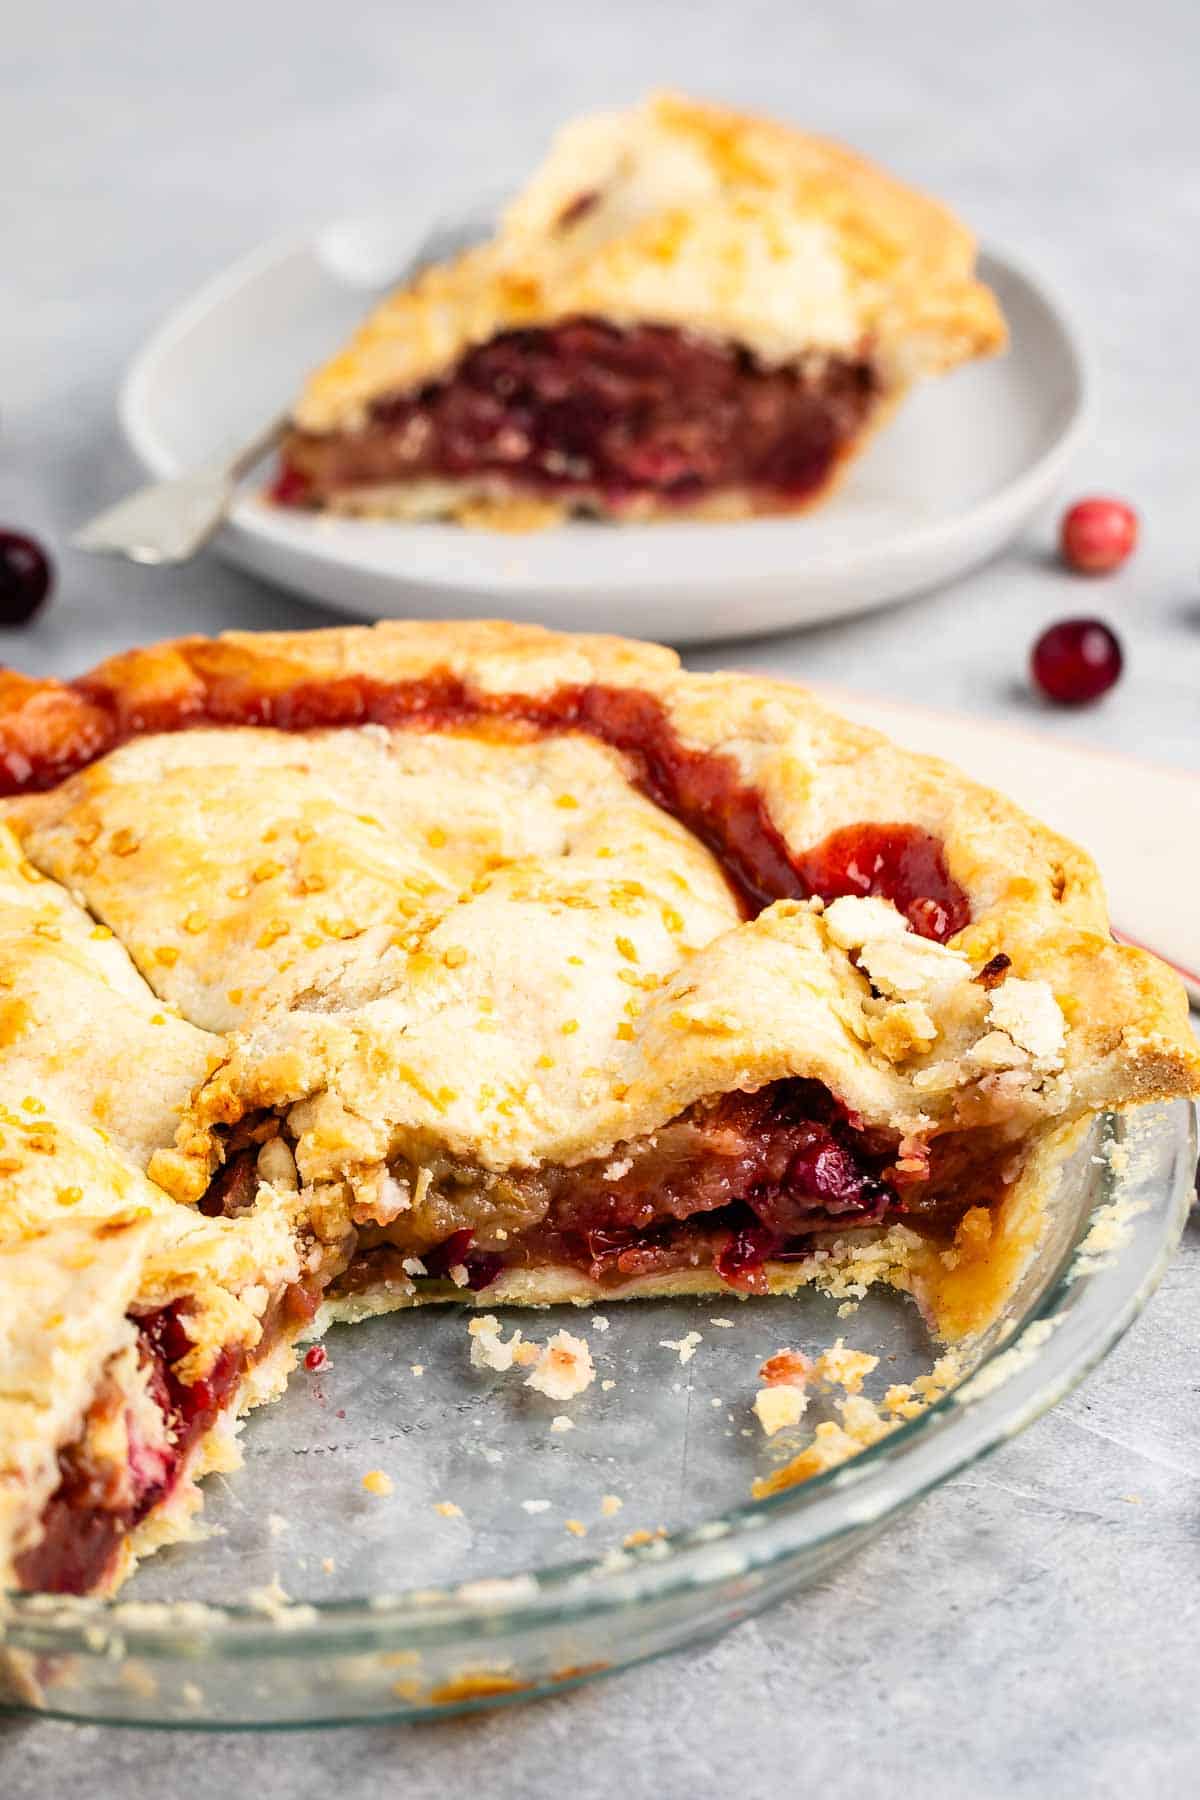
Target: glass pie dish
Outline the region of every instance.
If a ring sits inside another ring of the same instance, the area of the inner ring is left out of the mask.
[[[928,1370],[935,1352],[910,1301],[872,1289],[851,1313],[809,1289],[793,1300],[700,1298],[612,1308],[611,1317],[559,1308],[521,1320],[531,1336],[562,1325],[589,1337],[599,1379],[564,1414],[509,1373],[470,1369],[465,1315],[437,1307],[332,1331],[324,1366],[298,1370],[283,1401],[247,1422],[242,1469],[209,1480],[205,1539],[160,1553],[114,1603],[26,1594],[0,1603],[0,1699],[7,1708],[96,1721],[195,1728],[307,1725],[420,1718],[520,1700],[606,1674],[716,1633],[808,1584],[941,1481],[1021,1430],[1070,1390],[1118,1340],[1154,1288],[1176,1245],[1191,1198],[1197,1145],[1193,1109],[1181,1100],[1102,1119],[1064,1168],[1042,1242],[999,1321],[971,1349],[959,1385],[842,1466],[758,1501],[750,1485],[787,1459],[788,1437],[764,1438],[750,1409],[758,1363],[782,1343],[812,1353],[838,1338],[881,1357],[867,1394]]]

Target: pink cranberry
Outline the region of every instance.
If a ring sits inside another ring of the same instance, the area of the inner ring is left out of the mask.
[[[1044,632],[1033,646],[1030,668],[1034,682],[1048,698],[1060,704],[1077,705],[1093,701],[1108,691],[1117,681],[1122,671],[1123,658],[1119,640],[1106,624],[1095,619],[1073,619],[1059,622]]]
[[[1094,497],[1076,502],[1063,516],[1060,529],[1060,544],[1063,560],[1075,571],[1090,574],[1111,573],[1125,562],[1135,548],[1138,534],[1138,518],[1133,509],[1123,502],[1112,498]]]
[[[53,566],[47,554],[35,540],[25,535],[0,528],[0,625],[19,625],[28,621],[44,603],[53,584]]]
[[[325,1368],[328,1364],[328,1355],[324,1346],[318,1343],[311,1346],[304,1355],[304,1368],[311,1372],[316,1372]]]

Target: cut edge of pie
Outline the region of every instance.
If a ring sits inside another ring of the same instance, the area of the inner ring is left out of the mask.
[[[1003,347],[1006,329],[994,296],[974,275],[975,240],[949,211],[843,147],[790,127],[662,93],[633,109],[582,118],[565,128],[488,243],[422,271],[375,310],[344,348],[309,379],[298,400],[272,495],[280,504],[403,519],[450,516],[471,524],[518,530],[554,522],[575,511],[613,519],[735,519],[819,504],[915,381]]]
[[[141,1552],[186,1533],[203,1472],[236,1460],[236,1417],[285,1381],[297,1340],[334,1320],[449,1298],[489,1308],[705,1292],[789,1292],[810,1281],[848,1297],[876,1279],[911,1292],[943,1338],[971,1337],[993,1319],[1037,1243],[1057,1168],[1097,1112],[1200,1091],[1182,987],[1156,959],[1110,939],[1100,881],[1087,855],[957,772],[832,715],[795,686],[750,676],[688,674],[660,647],[486,622],[192,639],[127,653],[72,684],[4,675],[0,701],[0,1035],[0,1585],[107,1592]]]

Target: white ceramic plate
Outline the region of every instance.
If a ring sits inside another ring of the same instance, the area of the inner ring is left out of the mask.
[[[998,293],[1012,331],[1009,353],[928,384],[913,395],[866,453],[832,502],[809,517],[728,524],[686,523],[615,527],[580,521],[528,535],[494,534],[444,525],[337,520],[270,507],[250,481],[216,544],[221,555],[265,578],[348,611],[380,616],[507,616],[568,628],[595,628],[685,643],[782,630],[875,607],[948,580],[997,552],[1053,489],[1081,427],[1084,398],[1082,358],[1072,328],[1039,284],[1007,258],[988,252],[981,273]],[[210,283],[161,327],[135,361],[122,392],[120,417],[135,452],[155,475],[169,475],[238,443],[287,406],[306,370],[326,358],[370,306],[374,289],[393,280],[424,233],[424,225],[363,217],[265,247]]]

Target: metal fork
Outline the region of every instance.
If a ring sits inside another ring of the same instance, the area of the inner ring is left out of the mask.
[[[162,566],[184,562],[197,553],[219,529],[234,498],[238,482],[281,441],[290,421],[282,414],[232,453],[210,460],[180,476],[149,483],[92,518],[71,537],[75,549],[124,556],[140,564]],[[366,289],[385,288],[412,277],[420,268],[449,256],[488,235],[495,207],[479,202],[473,211],[454,219],[437,221],[397,275],[394,261],[387,267],[340,267],[338,273],[352,285]],[[328,259],[335,267],[345,257],[331,254]]]
[[[93,552],[119,554],[143,565],[170,565],[189,560],[218,530],[233,499],[237,482],[280,442],[290,422],[284,413],[230,455],[207,462],[181,476],[147,484],[92,518],[70,539],[74,548]]]

